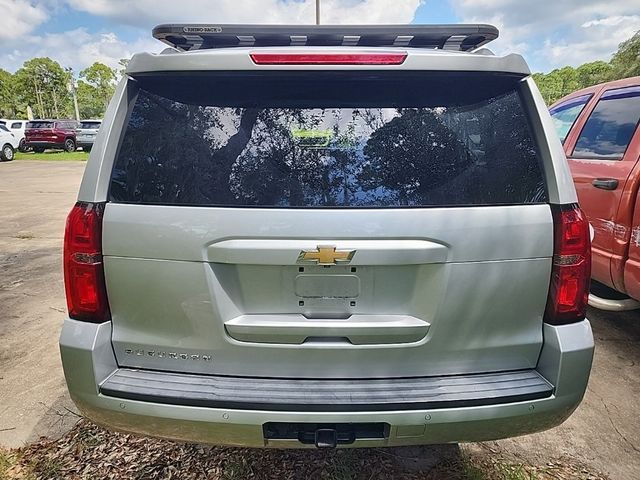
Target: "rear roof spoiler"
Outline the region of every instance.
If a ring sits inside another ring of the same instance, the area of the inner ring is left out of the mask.
[[[474,50],[497,38],[500,33],[495,26],[483,24],[424,25],[286,25],[225,25],[203,24],[164,24],[156,26],[153,30],[153,37],[181,51],[236,47],[318,46],[406,47],[466,51]]]

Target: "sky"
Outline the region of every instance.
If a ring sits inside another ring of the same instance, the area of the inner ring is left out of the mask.
[[[126,58],[139,51],[160,52],[165,46],[151,37],[151,29],[156,24],[178,22],[201,23],[289,23],[302,24],[315,22],[315,0],[0,0],[0,14],[4,19],[0,35],[0,68],[14,72],[28,59],[38,56],[47,56],[78,72],[98,60],[116,68],[119,59]],[[321,0],[321,24],[456,23],[490,23],[500,28],[500,38],[488,46],[497,54],[515,52],[523,55],[533,71],[545,72],[567,65],[577,66],[590,60],[609,60],[619,43],[629,38],[640,29],[640,0]]]

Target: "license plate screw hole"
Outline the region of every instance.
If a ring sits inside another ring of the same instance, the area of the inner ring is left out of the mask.
[[[300,307],[304,306],[304,301],[300,301],[298,302],[299,306],[302,306]]]
[[[350,305],[351,307],[355,307],[356,305],[356,301],[350,301]]]
[[[351,272],[354,273],[358,270],[357,269],[356,267],[351,267]]]

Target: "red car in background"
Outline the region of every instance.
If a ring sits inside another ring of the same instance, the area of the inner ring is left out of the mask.
[[[79,123],[74,120],[34,120],[28,122],[25,131],[25,144],[27,148],[31,148],[37,153],[44,152],[45,149],[62,149],[68,152],[72,152],[76,150],[76,129]]]
[[[589,302],[592,306],[609,310],[625,310],[640,307],[640,250],[640,130],[638,126],[640,118],[640,76],[598,85],[577,91],[561,99],[549,109],[566,153],[575,184],[580,204],[592,227],[592,279],[596,281]]]

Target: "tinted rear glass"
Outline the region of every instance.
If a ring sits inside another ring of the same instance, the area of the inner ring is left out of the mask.
[[[110,199],[117,202],[181,205],[287,207],[379,207],[520,204],[546,201],[545,187],[536,149],[516,87],[517,79],[504,76],[450,75],[431,73],[321,73],[289,72],[265,74],[224,74],[201,76],[144,77],[137,79],[141,87],[125,131],[111,178]]]
[[[85,121],[81,122],[78,128],[81,129],[99,129],[101,124],[100,122],[92,122]]]
[[[52,129],[55,123],[51,122],[37,121],[27,122],[27,127],[25,128],[32,129]]]

